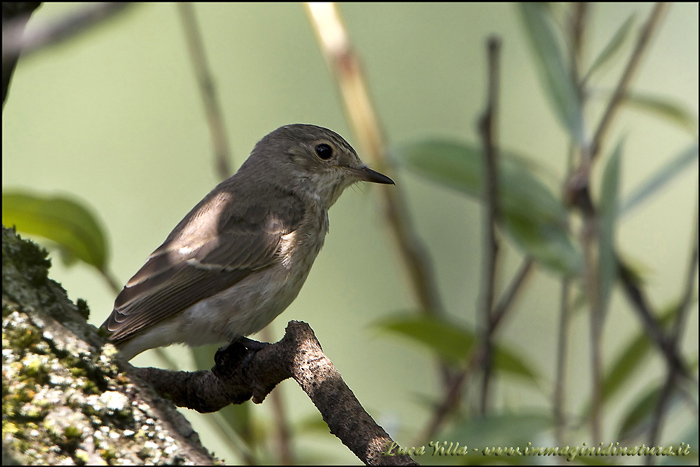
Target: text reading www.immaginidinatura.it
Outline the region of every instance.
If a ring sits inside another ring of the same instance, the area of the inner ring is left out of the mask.
[[[682,442],[677,446],[647,446],[643,444],[639,446],[620,446],[620,442],[605,444],[601,443],[596,447],[588,447],[585,442],[580,446],[548,447],[533,446],[529,441],[525,447],[496,447],[470,448],[457,442],[437,441],[431,441],[428,446],[408,447],[401,447],[395,442],[388,444],[385,450],[382,454],[386,456],[406,455],[415,456],[431,455],[436,456],[455,456],[478,455],[493,457],[535,456],[554,456],[565,457],[569,462],[578,457],[594,457],[613,456],[640,457],[645,456],[684,457],[690,455],[691,451],[690,445]]]

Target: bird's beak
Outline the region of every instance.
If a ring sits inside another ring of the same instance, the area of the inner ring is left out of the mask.
[[[383,184],[395,184],[393,180],[386,176],[380,173],[373,170],[366,166],[355,169],[353,167],[352,171],[358,178],[360,181],[364,181]]]

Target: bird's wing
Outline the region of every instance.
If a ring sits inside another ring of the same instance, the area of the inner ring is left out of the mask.
[[[204,209],[206,199],[191,212],[176,228],[163,245],[154,252],[116,298],[113,311],[103,326],[112,332],[110,339],[116,343],[126,341],[136,333],[184,310],[201,300],[212,296],[234,285],[253,273],[278,261],[278,253],[282,236],[297,230],[304,216],[304,202],[298,198],[286,195],[263,207],[259,203],[248,207],[244,210],[225,205],[235,201],[228,196],[209,204],[209,209]]]

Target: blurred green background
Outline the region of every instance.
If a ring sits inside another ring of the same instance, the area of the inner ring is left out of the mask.
[[[90,205],[107,231],[111,256],[110,267],[121,283],[126,282],[189,209],[217,184],[208,129],[175,5],[147,4],[134,6],[119,17],[75,39],[20,61],[3,114],[2,188],[74,196]],[[432,136],[445,136],[478,143],[476,120],[486,104],[486,38],[495,33],[503,39],[499,144],[518,150],[545,167],[543,179],[558,196],[566,168],[567,137],[549,107],[538,80],[517,8],[510,4],[448,4],[355,3],[339,5],[349,33],[363,64],[376,108],[390,145]],[[431,411],[424,401],[438,397],[439,384],[433,359],[420,348],[372,329],[373,323],[393,313],[416,308],[403,266],[386,228],[375,191],[392,188],[359,186],[346,192],[330,212],[331,232],[298,299],[271,326],[274,341],[281,337],[287,320],[304,320],[312,326],[325,351],[367,410],[400,444],[412,443]],[[283,124],[302,122],[326,126],[345,136],[356,147],[333,79],[323,59],[303,6],[299,4],[199,4],[195,5],[234,155],[233,166],[238,168],[259,138]],[[475,325],[479,285],[481,232],[479,204],[398,167],[396,181],[404,190],[416,229],[429,251],[444,307],[457,321]],[[661,307],[679,295],[686,272],[697,203],[697,163],[620,223],[616,238],[620,252],[646,271],[646,286],[654,306]],[[497,380],[493,401],[497,410],[549,412],[555,357],[559,282],[557,277],[539,268],[497,340],[524,355],[543,377],[540,389],[506,378]],[[672,5],[633,83],[633,90],[667,98],[698,115],[698,4]],[[697,138],[697,127],[690,131],[648,114],[623,109],[601,154],[606,157],[619,137],[625,136],[621,185],[621,199]],[[91,309],[90,321],[98,327],[110,312],[115,295],[92,269],[80,264],[67,268],[54,258],[51,276],[63,285],[72,299],[85,298]],[[574,318],[569,371],[569,411],[580,410],[590,391],[587,315],[581,312]],[[587,46],[589,63],[631,13],[637,13],[637,28],[652,8],[646,4],[599,4],[593,8]],[[607,363],[642,327],[618,290],[614,291],[604,335],[604,359]],[[656,351],[642,373],[604,412],[604,439],[613,437],[623,408],[638,398],[641,390],[664,376],[662,360]],[[296,438],[294,449],[300,458],[327,462],[356,462],[356,458],[333,436],[323,432]],[[292,381],[281,384],[293,428],[315,414],[314,406]],[[227,441],[209,432],[208,418],[185,410],[210,450],[228,462],[238,462]],[[607,90],[615,84],[634,42],[628,39],[616,59],[594,82]],[[682,347],[697,362],[697,305],[695,301]],[[523,257],[516,248],[504,247],[501,290]],[[45,4],[32,20],[63,14],[75,4]],[[263,428],[272,424],[267,404],[252,407]],[[149,352],[132,361],[137,366],[160,365]],[[595,123],[604,104],[593,101],[586,116]],[[182,347],[168,349],[183,363],[190,357]],[[662,440],[676,444],[679,434],[667,429]],[[596,190],[604,163],[600,161],[593,172]],[[274,452],[262,457],[274,462]]]

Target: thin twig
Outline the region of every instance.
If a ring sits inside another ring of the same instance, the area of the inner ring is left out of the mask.
[[[214,162],[218,176],[222,180],[228,178],[232,172],[230,166],[231,152],[225,128],[224,120],[212,72],[207,60],[200,30],[192,3],[179,3],[178,9],[182,21],[194,73],[197,80],[209,127],[214,154]],[[280,463],[284,465],[289,465],[294,463],[291,446],[291,437],[287,414],[280,389],[270,394],[276,431],[277,447]],[[264,340],[270,341],[269,328],[265,328],[262,335]]]
[[[532,269],[536,264],[532,256],[527,256],[523,261],[511,282],[508,288],[503,294],[493,310],[491,316],[491,320],[489,328],[489,332],[493,334],[503,318],[511,307],[518,296],[525,282],[530,276]]]
[[[196,19],[194,10],[190,2],[178,3],[178,7],[194,72],[197,80],[209,127],[214,153],[215,166],[220,179],[225,181],[231,174],[230,161],[231,153],[227,137],[223,116],[211,71],[207,61],[199,27]]]
[[[639,35],[634,49],[621,78],[618,83],[609,102],[604,114],[600,121],[596,130],[590,146],[590,161],[592,162],[598,154],[603,143],[604,138],[609,130],[612,122],[617,112],[629,89],[632,80],[638,69],[642,59],[648,48],[651,38],[656,31],[664,14],[668,8],[668,4],[664,2],[658,2],[655,5],[645,25]]]
[[[269,394],[272,407],[272,412],[274,421],[277,444],[277,452],[280,465],[291,465],[296,464],[292,449],[292,435],[289,428],[288,412],[282,396],[283,392],[281,386]],[[261,331],[262,340],[266,342],[272,342],[271,328],[268,326]]]
[[[483,372],[480,406],[481,415],[485,416],[487,409],[490,378],[492,370],[492,343],[490,335],[492,310],[495,292],[497,272],[499,244],[496,229],[496,224],[499,218],[498,181],[498,150],[496,142],[499,81],[500,39],[496,37],[490,37],[487,44],[488,58],[488,93],[486,109],[479,120],[479,130],[484,150],[484,200],[483,239],[484,245],[482,262],[481,287],[481,308],[480,312],[483,325],[483,334],[482,338],[483,354],[482,368]]]
[[[665,12],[668,7],[667,3],[657,3],[651,13],[638,37],[634,50],[612,95],[591,141],[579,148],[581,159],[579,169],[569,175],[566,191],[566,198],[580,209],[583,214],[592,215],[595,210],[590,195],[589,189],[592,164],[599,153],[611,125],[631,85],[632,80],[650,43],[651,38],[656,31]]]
[[[602,385],[603,381],[602,356],[602,313],[599,294],[598,279],[599,275],[598,260],[596,245],[597,220],[595,216],[585,215],[581,234],[584,253],[584,283],[589,305],[590,331],[590,349],[592,380],[591,413],[590,417],[591,427],[591,435],[595,444],[601,440]]]
[[[337,81],[345,110],[352,128],[363,149],[363,154],[380,172],[387,173],[397,181],[397,185],[391,190],[380,190],[384,207],[385,219],[393,235],[411,284],[410,288],[414,293],[422,313],[440,316],[443,311],[427,251],[415,232],[407,209],[402,187],[388,162],[385,139],[381,131],[380,125],[367,89],[366,80],[362,72],[359,58],[352,47],[336,4],[332,3],[306,3],[307,11],[323,54]],[[445,387],[449,386],[453,376],[447,365],[441,362],[440,367],[441,374]]]
[[[602,319],[598,293],[598,262],[596,246],[597,218],[591,201],[585,204],[588,209],[582,209],[584,221],[581,229],[580,236],[584,257],[584,287],[589,298],[590,330],[590,341],[592,376],[591,433],[594,441],[600,440],[601,431],[602,378],[602,354],[601,347]],[[568,328],[569,322],[568,297],[568,280],[564,279],[562,286],[561,309],[558,346],[560,350],[557,363],[557,383],[555,387],[555,417],[558,428],[565,427],[564,415],[564,393]],[[579,79],[580,60],[583,53],[583,42],[586,8],[581,2],[574,7],[573,27],[571,33],[572,50],[570,64],[573,79],[583,108],[586,93]],[[580,151],[582,162],[579,180],[582,184],[581,188],[585,195],[589,195],[588,187],[590,180],[590,157],[586,157],[586,148],[582,147]],[[568,174],[570,178],[573,174],[570,170]],[[575,151],[570,151],[571,157]]]
[[[637,311],[637,314],[645,327],[647,333],[666,359],[668,367],[677,367],[681,374],[688,379],[692,379],[688,371],[689,366],[685,363],[683,358],[678,354],[678,350],[672,346],[661,325],[655,317],[656,315],[651,306],[644,290],[639,286],[634,278],[634,274],[630,267],[617,258],[618,277],[622,284],[623,290],[627,298]]]
[[[566,409],[566,379],[571,318],[570,295],[572,279],[564,276],[561,280],[561,290],[559,316],[559,323],[557,337],[556,369],[553,398],[553,411],[555,426],[555,438],[560,446],[566,445],[566,431],[567,421],[565,417]],[[584,42],[590,11],[590,5],[586,2],[577,2],[571,5],[572,15],[570,19],[571,41],[572,50],[570,64],[571,74],[582,110],[585,104],[586,98],[583,85],[580,81],[580,72],[584,49]],[[566,168],[567,180],[571,177],[573,173],[577,148],[573,140],[570,140]],[[569,215],[567,215],[567,231],[569,227]]]
[[[693,224],[695,230],[691,238],[693,243],[690,262],[689,260],[683,294],[682,292],[678,316],[675,322],[671,335],[671,340],[676,343],[681,337],[682,332],[686,330],[686,325],[695,288],[697,281],[698,257],[698,207],[697,203],[698,197],[697,192],[695,197],[696,203],[695,221]]]
[[[24,58],[46,47],[55,45],[78,35],[84,31],[112,17],[125,9],[130,3],[116,2],[114,3],[104,3],[90,4],[83,6],[69,14],[56,19],[47,20],[40,22],[33,22],[32,27],[24,32],[24,22],[21,17],[7,25],[3,24],[2,31],[2,56],[3,68],[7,61],[14,60],[21,53]]]
[[[224,120],[212,72],[207,60],[200,29],[196,17],[194,9],[191,3],[179,3],[178,8],[182,22],[193,70],[199,86],[200,94],[206,115],[212,143],[214,150],[214,164],[219,178],[223,180],[229,177],[232,173],[230,166],[231,152],[225,128]],[[280,463],[286,466],[294,463],[291,447],[291,439],[285,407],[279,389],[270,395],[276,429],[277,447]],[[269,328],[264,328],[263,333],[263,340],[269,340]]]
[[[584,39],[590,7],[589,2],[576,2],[571,5],[573,13],[570,22],[571,36],[572,38],[571,43],[572,51],[570,64],[572,73],[571,76],[575,83],[579,83],[580,69],[583,53]],[[583,98],[581,86],[577,86],[579,99]]]
[[[337,78],[343,101],[350,123],[364,150],[364,155],[382,172],[392,172],[386,157],[386,145],[368,93],[358,58],[351,47],[336,5],[308,5],[312,23],[318,36],[323,53]],[[412,285],[423,312],[430,314],[439,314],[442,310],[424,249],[417,238],[408,216],[399,183],[396,189],[382,191],[388,221],[398,243],[401,254],[410,274]],[[396,179],[396,174],[390,174]]]
[[[416,445],[432,438],[443,425],[458,402],[464,384],[468,376],[483,362],[484,350],[483,341],[479,345],[475,346],[466,358],[462,370],[454,376],[441,401],[433,413],[431,418],[424,429],[414,441]],[[504,319],[513,308],[515,302],[533,269],[534,263],[532,257],[527,257],[510,283],[506,292],[498,303],[492,316],[493,319],[490,326],[490,341],[494,338]]]
[[[570,301],[571,279],[565,276],[561,283],[561,290],[557,347],[555,383],[553,398],[553,403],[555,427],[555,438],[558,445],[562,446],[566,445],[566,437],[565,435],[567,423],[565,418],[566,408],[566,371],[567,367],[571,316]]]
[[[12,28],[14,36],[20,39],[24,32],[26,25],[34,11],[41,5],[41,2],[2,2],[2,25],[3,33],[2,46],[3,50],[2,73],[2,93],[3,111],[10,85],[19,57],[19,52],[13,54],[14,56],[5,59],[5,50],[6,46],[5,29]]]
[[[692,240],[691,253],[681,298],[670,338],[668,340],[668,346],[676,352],[680,347],[680,341],[690,310],[690,304],[695,287],[698,264],[698,206],[696,201],[694,229]],[[656,446],[659,440],[659,434],[665,418],[671,397],[679,379],[681,369],[675,365],[667,365],[667,377],[659,395],[651,425],[648,442],[650,446]]]
[[[594,440],[599,440],[601,435],[602,372],[601,349],[602,318],[598,292],[598,258],[596,244],[598,216],[590,194],[590,177],[592,165],[602,146],[603,140],[609,129],[620,105],[631,84],[632,79],[650,42],[651,37],[656,30],[667,7],[665,4],[656,4],[639,36],[634,50],[599,123],[591,141],[580,148],[581,161],[579,169],[569,176],[567,198],[573,201],[581,211],[584,220],[581,230],[581,238],[584,254],[584,281],[590,307],[590,329],[591,341],[592,383],[591,429]],[[660,340],[662,351],[668,354],[668,347]],[[625,270],[621,266],[620,271]]]

